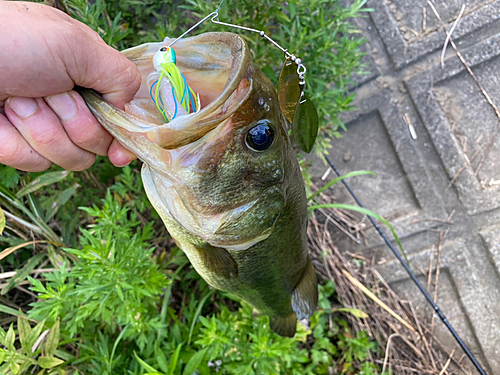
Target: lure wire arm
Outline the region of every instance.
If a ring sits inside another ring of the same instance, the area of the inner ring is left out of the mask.
[[[205,17],[199,21],[194,25],[182,34],[168,45],[169,48],[181,39],[186,35],[196,28],[201,24],[207,20],[209,18],[213,16],[217,16],[218,14],[218,10],[215,11],[209,14]]]
[[[408,265],[389,239],[376,222],[373,217],[368,216],[368,218],[387,245],[399,261],[410,277],[417,286],[427,300],[432,306],[436,314],[437,314],[463,350],[481,375],[487,375],[487,374],[464,342],[455,330],[442,312],[438,305],[434,302],[432,298],[417,278]],[[363,208],[365,207],[348,184],[344,178],[342,182],[359,206]],[[324,155],[327,162],[333,171],[340,177],[340,173],[328,157],[329,156]]]
[[[297,74],[299,75],[301,83],[301,91],[303,91],[305,87],[305,78],[306,68],[304,64],[303,66],[302,60],[294,55],[289,53],[287,49],[286,49],[281,46],[264,32],[264,31],[242,26],[223,22],[219,21],[219,10],[224,2],[224,0],[222,0],[217,9],[213,12],[209,14],[195,24],[170,43],[167,47],[171,47],[186,35],[196,28],[201,24],[211,17],[211,21],[212,23],[247,31],[257,33],[264,38],[270,42],[284,53],[286,59],[292,60],[297,66]]]
[[[297,73],[299,76],[299,84],[301,88],[301,96],[303,95],[305,87],[305,78],[306,68],[301,59],[292,54],[289,53],[287,49],[286,49],[281,46],[265,33],[264,31],[242,26],[223,22],[219,21],[218,17],[219,15],[217,10],[211,20],[211,22],[217,24],[225,26],[257,33],[264,38],[270,42],[284,53],[286,60],[290,59],[294,63],[297,65]]]

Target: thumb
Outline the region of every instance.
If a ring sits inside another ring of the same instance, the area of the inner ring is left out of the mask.
[[[72,70],[67,70],[75,84],[84,87],[93,89],[102,94],[105,100],[122,109],[124,104],[132,100],[139,88],[141,83],[141,76],[139,71],[135,64],[130,61],[122,54],[113,48],[109,46],[93,31],[88,31],[95,34],[89,37],[85,42],[79,45],[73,53],[74,56],[76,51],[76,69]]]

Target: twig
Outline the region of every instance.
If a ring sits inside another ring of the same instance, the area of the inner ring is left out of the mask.
[[[398,315],[376,296],[348,272],[346,270],[342,270],[342,273],[348,278],[351,283],[357,287],[366,295],[379,305],[382,308],[395,318],[402,324],[410,330],[416,333],[415,329]]]
[[[28,294],[34,298],[36,299],[34,300],[38,299],[38,296],[34,293],[29,290],[26,289],[19,285],[18,284],[15,288],[27,294]]]
[[[414,319],[417,323],[417,328],[421,338],[424,343],[425,348],[431,361],[433,367],[437,372],[437,367],[428,342],[422,330],[417,317],[415,309],[414,309],[412,304],[410,302],[410,308],[411,308]]]
[[[362,260],[368,263],[370,262],[369,259],[363,256],[349,252],[350,251],[346,251],[345,254],[346,254],[352,257],[352,258],[356,258],[357,259]]]
[[[395,337],[400,337],[400,335],[396,333],[394,333],[390,335],[387,341],[387,344],[385,352],[385,356],[383,364],[382,373],[385,373],[386,367],[388,362],[390,345],[391,345],[391,340]]]
[[[429,222],[427,221],[439,222],[447,224],[453,224],[455,223],[451,222],[447,219],[431,218],[427,218],[429,219],[416,220],[412,221],[412,223]]]
[[[439,375],[443,375],[448,367],[454,354],[456,349],[454,348],[448,359],[443,368],[439,374]]]
[[[35,241],[32,241],[20,244],[16,246],[11,247],[4,250],[0,253],[0,260],[2,260],[3,259],[17,250],[26,246],[33,245],[37,243],[49,243],[49,241],[39,240]]]
[[[475,176],[477,176],[479,171],[482,166],[492,147],[500,131],[500,126],[496,131],[486,149],[482,157],[478,166],[474,172],[475,174]]]
[[[451,219],[453,216],[456,210],[454,209],[449,215],[446,221],[452,223],[451,220]]]
[[[35,342],[32,347],[32,353],[34,353],[40,346],[43,341],[49,333],[50,331],[50,329],[46,329],[48,330],[43,331],[40,335]]]
[[[452,185],[465,168],[470,164],[484,147],[486,144],[487,143],[483,143],[476,151],[470,159],[457,171],[448,185],[445,190],[446,193]]]
[[[451,37],[463,14],[465,9],[465,4],[463,4],[460,12],[459,15],[454,23],[451,28],[449,33],[445,33],[447,34],[447,36],[444,43],[441,55],[441,65],[444,70],[444,59],[448,42],[450,41]]]
[[[455,50],[458,57],[478,86],[490,105],[492,106],[498,118],[500,119],[500,112],[496,105],[492,101],[490,97],[485,90],[478,80],[473,72],[465,61],[463,57],[456,46],[451,36],[449,39],[450,43]],[[431,1],[426,2],[431,6],[436,16],[443,25],[444,27],[444,23],[440,17],[434,6]],[[445,28],[445,32],[448,33]]]
[[[17,274],[17,271],[10,271],[8,272],[0,273],[0,279],[5,279],[13,277]],[[42,272],[52,272],[55,270],[52,268],[49,268],[45,269],[39,269],[33,270],[29,273],[31,274],[34,274]]]
[[[493,109],[498,119],[500,120],[500,111],[494,103],[473,72],[459,51],[450,35],[444,27],[445,32],[449,38],[450,43],[454,49],[458,57],[471,76],[478,86],[483,95]],[[490,141],[487,151],[483,157],[483,161],[485,160],[487,155],[495,141],[499,131],[497,131]],[[445,25],[441,18],[431,1],[426,1],[431,7],[436,16],[443,26]],[[477,175],[479,168],[476,168],[475,174]],[[482,162],[479,164],[482,165]]]
[[[325,172],[321,178],[322,181],[325,181],[329,174],[331,170],[331,168],[328,168]]]
[[[403,118],[405,122],[408,127],[410,133],[413,139],[416,140],[417,138],[417,134],[408,114],[409,113],[405,113],[403,116]]]
[[[325,224],[326,226],[328,222],[334,223],[333,224],[338,228],[345,234],[355,242],[358,244],[359,244],[362,242],[355,237],[348,231],[344,228],[335,220],[330,216],[332,215],[328,215]]]

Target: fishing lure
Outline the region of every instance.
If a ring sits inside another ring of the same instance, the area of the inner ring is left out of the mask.
[[[190,113],[198,112],[200,108],[200,98],[188,85],[185,77],[176,65],[176,54],[172,47],[162,47],[155,55],[153,59],[153,63],[155,70],[148,78],[148,82],[153,82],[150,86],[150,95],[153,101],[162,115],[165,121],[170,122],[178,116],[186,115]]]

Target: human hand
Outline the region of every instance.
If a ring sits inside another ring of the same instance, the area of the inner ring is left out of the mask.
[[[66,169],[77,171],[87,169],[94,163],[96,155],[107,155],[114,165],[125,166],[136,157],[117,142],[96,120],[79,94],[71,89],[76,85],[94,89],[102,94],[105,99],[120,108],[133,97],[140,85],[140,74],[136,66],[117,51],[107,45],[94,31],[55,8],[31,2],[0,1],[0,135],[0,163],[27,171],[44,171],[53,163]]]

